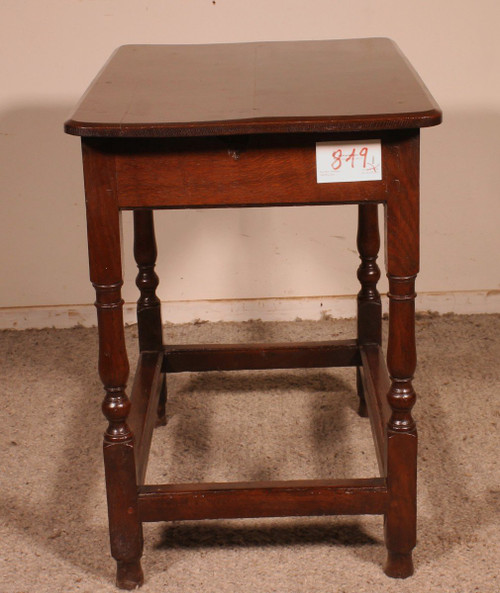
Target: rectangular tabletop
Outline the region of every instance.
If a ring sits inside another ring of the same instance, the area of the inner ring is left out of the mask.
[[[128,45],[116,50],[84,95],[75,112],[65,125],[66,133],[89,137],[161,137],[300,132],[338,132],[405,129],[436,125],[441,122],[441,111],[414,70],[395,44],[390,39],[375,38],[328,41],[270,42],[202,45]]]

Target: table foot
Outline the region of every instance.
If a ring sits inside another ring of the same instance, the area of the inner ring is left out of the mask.
[[[407,578],[413,575],[414,571],[412,556],[411,552],[403,554],[388,551],[386,563],[384,567],[384,571],[387,576],[394,578]]]
[[[128,562],[117,561],[117,571],[116,584],[118,588],[128,590],[133,590],[143,585],[144,581],[144,577],[141,565],[140,560]]]

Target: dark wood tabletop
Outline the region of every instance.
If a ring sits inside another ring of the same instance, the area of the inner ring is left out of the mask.
[[[89,88],[65,126],[66,133],[89,137],[144,137],[205,136],[248,133],[388,130],[425,127],[441,123],[441,111],[412,67],[393,41],[382,38],[324,41],[271,42],[199,45],[127,45],[116,50]]]

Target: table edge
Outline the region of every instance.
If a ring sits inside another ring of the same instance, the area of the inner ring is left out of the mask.
[[[397,114],[358,115],[354,116],[302,118],[298,117],[286,118],[259,118],[215,121],[159,123],[132,124],[83,122],[72,119],[67,120],[64,125],[64,130],[67,134],[84,137],[119,138],[145,138],[215,136],[221,135],[314,132],[355,132],[420,128],[438,125],[442,122],[442,112],[437,106],[431,110]]]

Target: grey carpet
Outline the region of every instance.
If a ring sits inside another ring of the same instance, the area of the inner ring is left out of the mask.
[[[497,593],[500,589],[500,476],[499,461],[500,315],[466,316],[421,316],[417,329],[419,364],[415,384],[419,397],[414,413],[419,425],[419,540],[415,555],[416,575],[407,581],[388,580],[381,571],[384,555],[381,517],[336,517],[196,522],[145,525],[144,592],[295,593],[429,592]],[[95,329],[8,331],[0,332],[1,387],[0,592],[5,593],[114,592],[114,564],[108,553],[105,499],[100,438],[105,425],[100,412],[102,389],[95,370],[97,338]],[[246,480],[375,476],[376,466],[368,421],[357,417],[354,372],[350,369],[194,374],[175,375],[169,381],[168,425],[155,431],[148,473],[149,481]],[[319,322],[168,325],[164,333],[173,342],[293,340],[323,339],[353,335],[353,322],[324,320]],[[136,360],[136,327],[126,331],[131,361]]]

